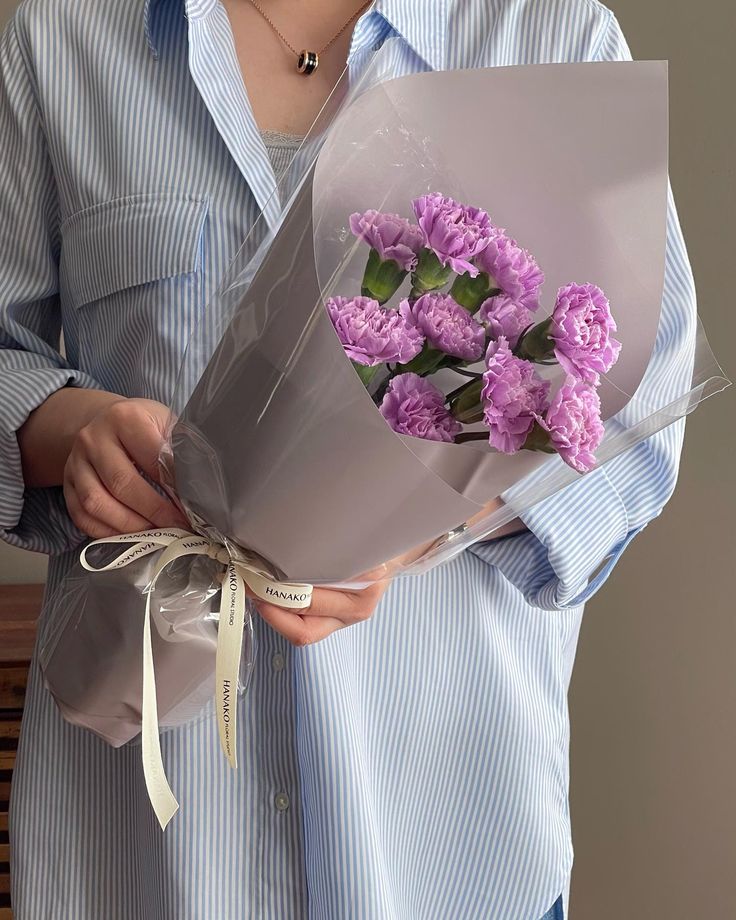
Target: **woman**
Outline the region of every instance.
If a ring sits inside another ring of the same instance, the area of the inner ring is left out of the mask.
[[[328,920],[533,920],[562,917],[572,859],[567,801],[567,688],[584,601],[602,584],[626,545],[662,508],[674,487],[683,431],[677,424],[523,515],[526,532],[483,543],[429,574],[353,594],[319,591],[306,617],[261,604],[255,624],[259,652],[250,692],[241,700],[239,770],[231,772],[220,755],[212,719],[162,736],[166,772],[183,805],[164,834],[150,812],[135,745],[116,750],[60,718],[33,662],[11,806],[14,902],[16,920],[210,920],[312,918]],[[165,410],[191,327],[260,209],[276,220],[269,198],[279,172],[348,61],[353,81],[389,37],[395,72],[539,62],[631,59],[614,16],[594,0],[380,0],[367,9],[352,0],[134,0],[25,0],[0,43],[0,285],[2,454],[0,524],[9,543],[50,554],[49,590],[74,562],[83,537],[179,523],[178,513],[140,474],[154,475]],[[666,287],[660,335],[647,386],[675,386],[676,367],[685,364],[694,320],[694,292],[685,250],[671,203]],[[513,142],[513,126],[500,126],[502,142]],[[57,351],[62,327],[67,358]],[[41,632],[55,613],[46,609]]]

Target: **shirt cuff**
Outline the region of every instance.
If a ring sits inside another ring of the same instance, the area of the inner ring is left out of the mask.
[[[528,529],[527,533],[476,544],[469,548],[475,555],[498,568],[505,577],[521,591],[532,606],[552,610],[573,608],[584,604],[603,584],[627,546],[644,525],[630,529],[624,501],[602,466],[519,513],[519,517]],[[525,508],[524,497],[537,480],[549,475],[549,466],[545,465],[501,496],[510,507]]]
[[[76,528],[68,515],[61,487],[39,488],[26,488],[23,475],[20,450],[17,433],[31,413],[53,393],[67,385],[95,386],[94,381],[74,369],[68,368],[37,368],[30,369],[14,369],[3,374],[3,390],[0,400],[0,539],[18,547],[32,551],[50,554],[63,552],[83,542],[85,535]]]

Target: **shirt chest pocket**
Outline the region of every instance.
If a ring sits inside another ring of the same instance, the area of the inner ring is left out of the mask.
[[[129,396],[140,396],[167,401],[189,338],[203,305],[206,234],[209,198],[171,192],[155,192],[132,195],[104,202],[75,213],[61,224],[60,289],[67,354],[75,365],[91,374],[104,388]]]

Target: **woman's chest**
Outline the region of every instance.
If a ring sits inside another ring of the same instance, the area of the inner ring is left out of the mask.
[[[274,182],[267,155],[259,163],[251,148],[259,138],[247,138],[233,107],[233,123],[222,133],[189,69],[185,44],[171,48],[165,62],[144,55],[127,62],[122,87],[115,84],[116,67],[96,56],[89,61],[95,72],[82,86],[65,88],[75,97],[76,112],[73,132],[58,102],[46,96],[47,120],[59,204],[59,291],[67,353],[72,364],[92,374],[104,387],[125,394],[168,400],[189,338],[231,260],[255,224]],[[243,164],[248,164],[254,177],[244,175]],[[228,100],[222,99],[220,112],[227,110]],[[253,191],[260,180],[260,196]]]
[[[60,294],[66,345],[71,362],[94,375],[104,386],[122,393],[168,399],[189,337],[232,258],[262,212],[272,225],[280,207],[273,195],[275,180],[245,88],[226,13],[223,4],[209,5],[206,18],[184,17],[178,3],[162,4],[154,55],[138,16],[102,23],[99,17],[69,16],[70,44],[59,49],[60,68],[40,51],[32,63],[38,75],[40,112],[47,134],[59,216],[58,254]],[[400,73],[428,67],[427,59],[441,56],[447,66],[466,67],[587,57],[592,31],[587,25],[564,37],[563,23],[547,22],[542,43],[522,42],[520,24],[501,13],[491,21],[482,17],[483,4],[476,4],[474,26],[461,31],[450,21],[440,27],[430,16],[407,38],[384,24],[365,30],[354,76],[359,76],[374,50],[389,37],[396,50],[390,59]]]

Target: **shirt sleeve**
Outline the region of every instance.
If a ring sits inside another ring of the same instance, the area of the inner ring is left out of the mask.
[[[470,551],[499,569],[519,590],[531,605],[550,610],[581,606],[603,585],[632,539],[653,519],[659,515],[675,488],[685,425],[684,417],[637,444],[592,472],[519,514],[529,532],[476,544]],[[696,300],[693,278],[672,193],[669,189],[664,286],[659,328],[651,361],[637,394],[642,399],[625,407],[608,425],[629,427],[637,422],[637,407],[648,402],[661,407],[690,390],[697,325]],[[593,60],[632,60],[630,50],[614,16],[610,14]],[[509,505],[524,508],[535,485],[563,462],[556,456],[501,496]]]
[[[31,412],[56,390],[68,385],[100,389],[98,382],[70,366],[59,352],[61,321],[58,292],[59,215],[56,183],[48,151],[42,118],[28,59],[14,18],[0,36],[0,135],[4,152],[0,174],[0,538],[19,547],[45,553],[58,553],[79,543],[85,538],[68,517],[61,488],[25,488],[17,433]]]

